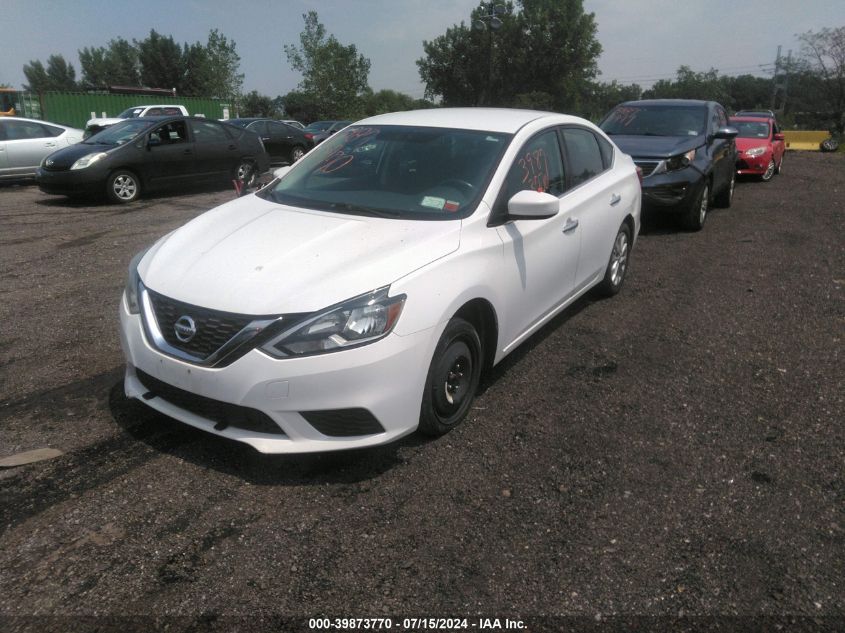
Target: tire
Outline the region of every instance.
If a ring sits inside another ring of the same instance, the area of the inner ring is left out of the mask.
[[[620,226],[614,241],[604,278],[596,287],[597,294],[607,297],[617,294],[622,288],[628,268],[628,263],[631,250],[631,231],[626,222]]]
[[[771,180],[776,171],[776,167],[773,157],[767,165],[766,172],[760,176],[760,181],[767,182]]]
[[[776,168],[775,173],[775,174],[779,175],[782,173],[783,167],[783,161],[785,157],[785,151],[784,153],[781,157],[781,159]]]
[[[735,187],[736,177],[735,169],[731,175],[731,179],[727,187],[720,192],[714,199],[714,205],[723,208],[730,208],[731,206]]]
[[[300,146],[294,146],[291,150],[289,159],[291,164],[295,163],[299,160],[304,156],[305,152],[304,148]]]
[[[108,197],[112,202],[121,203],[129,203],[135,201],[140,196],[141,190],[140,179],[133,172],[126,170],[118,170],[109,175],[106,181],[106,193]]]
[[[682,222],[684,227],[692,231],[698,231],[702,229],[706,220],[709,203],[709,198],[710,188],[709,183],[706,180],[699,195],[683,217]]]
[[[234,176],[235,179],[243,182],[244,189],[252,187],[255,183],[257,176],[254,164],[248,160],[242,160],[235,169]]]
[[[432,436],[443,435],[458,425],[464,418],[469,410],[479,383],[483,360],[482,345],[477,332],[473,326],[465,320],[455,317],[448,323],[437,345],[427,374],[420,415],[419,430],[424,434]]]

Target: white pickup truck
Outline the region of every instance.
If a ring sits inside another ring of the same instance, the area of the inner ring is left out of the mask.
[[[87,121],[85,128],[85,136],[87,137],[100,131],[125,119],[149,116],[174,115],[189,115],[187,108],[182,105],[166,104],[168,105],[144,105],[132,107],[111,118],[93,118]]]

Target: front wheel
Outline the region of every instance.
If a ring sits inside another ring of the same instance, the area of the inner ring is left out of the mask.
[[[736,177],[735,169],[731,175],[730,181],[727,187],[720,192],[716,197],[714,201],[716,206],[723,208],[730,208],[731,206],[735,187]]]
[[[135,174],[127,170],[119,170],[111,173],[106,182],[106,191],[107,195],[111,201],[119,203],[128,203],[134,201],[140,196],[141,190],[140,180]]]
[[[427,375],[421,408],[419,430],[426,435],[441,436],[459,424],[465,417],[470,407],[479,383],[482,365],[482,346],[477,331],[470,323],[460,318],[453,318],[447,325],[437,344]]]
[[[783,168],[783,162],[785,154],[781,156],[781,159],[776,168],[775,173],[775,174],[779,175],[782,174]]]
[[[769,162],[767,166],[766,170],[760,177],[763,182],[767,182],[771,180],[776,171],[776,167],[773,157]]]
[[[683,223],[686,228],[693,231],[698,231],[702,229],[706,220],[709,204],[709,196],[710,190],[708,182],[705,182],[699,196],[687,211],[683,219]]]
[[[617,235],[614,241],[611,253],[604,278],[597,287],[597,292],[601,295],[609,297],[618,293],[622,287],[628,267],[628,263],[631,247],[631,230],[627,224],[623,223],[619,228]]]

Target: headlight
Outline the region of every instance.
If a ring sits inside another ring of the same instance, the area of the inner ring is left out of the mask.
[[[759,156],[765,153],[767,149],[766,147],[757,147],[745,151],[746,156],[750,157],[754,157]]]
[[[402,295],[388,298],[389,287],[384,287],[329,308],[284,332],[264,345],[261,350],[275,357],[297,357],[318,354],[352,348],[371,343],[387,335],[393,328],[401,313],[406,296]]]
[[[138,299],[138,290],[140,279],[137,268],[140,262],[149,249],[145,249],[134,256],[130,262],[128,268],[125,289],[128,309],[131,314],[138,314],[140,310]]]
[[[696,150],[693,149],[683,154],[671,158],[666,161],[666,167],[667,171],[671,171],[684,168],[690,164],[695,158]]]
[[[83,157],[74,162],[70,169],[73,170],[83,169],[88,167],[94,163],[102,159],[108,155],[103,152],[99,152],[101,153],[90,154]]]

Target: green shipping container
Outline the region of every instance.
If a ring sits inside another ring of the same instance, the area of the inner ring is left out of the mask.
[[[218,119],[224,118],[225,110],[231,112],[230,103],[214,98],[190,97],[170,97],[124,94],[109,94],[58,92],[44,92],[37,96],[40,106],[40,119],[77,128],[82,129],[90,118],[113,117],[129,108],[142,105],[184,105],[191,115],[202,115],[207,118]]]

